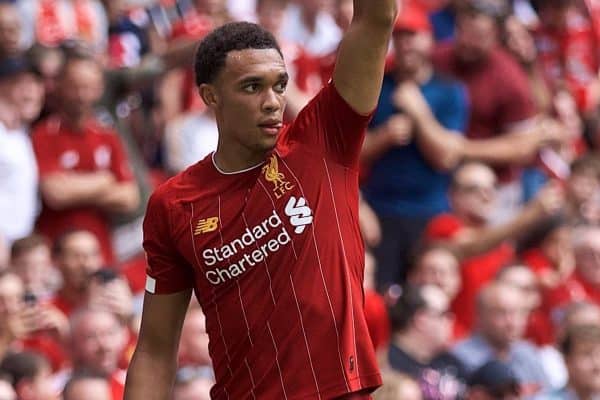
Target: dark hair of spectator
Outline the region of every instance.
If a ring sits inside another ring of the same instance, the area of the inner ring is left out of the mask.
[[[582,173],[586,173],[589,171],[595,172],[596,176],[600,178],[600,159],[597,155],[593,154],[586,154],[572,161],[570,168],[572,174]]]
[[[64,55],[64,58],[59,76],[63,76],[69,65],[76,62],[89,62],[94,64],[101,68],[101,66],[98,62],[94,55],[94,52],[84,43],[79,41],[71,40],[72,41],[67,41],[60,46]]]
[[[569,356],[575,345],[579,343],[583,343],[600,344],[600,326],[596,325],[576,325],[568,329],[560,344],[561,351],[565,356]]]
[[[278,3],[281,7],[285,7],[287,4],[287,0],[256,0],[256,9],[258,10],[268,1],[270,1],[269,5],[274,3]]]
[[[39,247],[44,246],[49,247],[49,242],[44,236],[37,234],[33,234],[17,240],[12,244],[11,249],[11,258],[13,259],[17,258],[30,251]]]
[[[0,375],[9,377],[9,380],[13,387],[16,387],[19,383],[25,379],[31,380],[38,376],[44,367],[50,367],[48,362],[41,354],[30,352],[21,352],[17,353],[10,353],[6,355],[0,364]]]
[[[273,35],[263,28],[256,24],[247,22],[232,22],[224,25],[214,30],[201,41],[197,50],[195,58],[195,73],[197,86],[208,83],[212,83],[216,78],[225,65],[227,54],[232,51],[236,51],[248,49],[276,49],[283,58],[283,55],[277,42]]]
[[[561,214],[556,214],[545,219],[537,224],[529,231],[523,234],[523,235],[518,242],[518,247],[517,249],[518,253],[540,246],[545,239],[555,230],[562,227],[569,226],[569,222],[565,215]]]
[[[530,2],[532,6],[536,12],[539,12],[544,6],[550,8],[548,7],[558,8],[565,7],[573,3],[573,0],[530,0]]]
[[[108,380],[106,376],[100,374],[87,371],[79,371],[72,375],[71,377],[67,382],[63,390],[63,399],[68,400],[70,399],[70,392],[75,385],[79,382],[89,380],[100,380],[106,382],[108,385]]]
[[[441,242],[423,241],[419,241],[412,249],[410,253],[409,262],[409,270],[407,271],[408,275],[417,271],[418,267],[422,261],[425,256],[431,252],[439,250],[445,251],[451,254],[458,259],[458,256],[452,250],[449,246]]]
[[[64,249],[65,242],[73,235],[79,233],[83,232],[93,234],[87,230],[79,228],[74,228],[65,231],[60,234],[55,240],[52,247],[52,255],[56,257],[61,255]]]
[[[402,288],[402,292],[395,304],[390,307],[389,312],[392,329],[393,332],[400,332],[405,331],[413,320],[416,314],[427,306],[427,302],[423,296],[421,286],[411,285],[406,285]]]

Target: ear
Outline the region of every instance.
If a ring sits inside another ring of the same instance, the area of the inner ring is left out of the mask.
[[[200,96],[205,104],[210,108],[215,108],[218,103],[218,97],[216,89],[213,85],[209,84],[201,84],[198,89]]]

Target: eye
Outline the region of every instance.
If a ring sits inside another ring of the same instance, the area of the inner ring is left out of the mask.
[[[242,89],[244,92],[249,93],[255,93],[259,91],[260,85],[257,83],[250,83],[248,84],[243,86]]]
[[[280,81],[274,86],[274,90],[279,93],[284,93],[286,89],[288,81]]]

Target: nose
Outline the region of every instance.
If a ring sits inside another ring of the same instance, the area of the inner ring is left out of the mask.
[[[270,89],[265,91],[265,93],[262,104],[262,110],[266,113],[272,113],[278,111],[281,107],[281,96],[272,89]]]

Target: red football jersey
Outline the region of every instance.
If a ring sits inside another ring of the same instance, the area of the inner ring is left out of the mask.
[[[97,122],[92,120],[87,123],[81,132],[74,132],[65,126],[58,117],[51,117],[38,125],[33,132],[32,140],[41,179],[53,173],[60,172],[72,172],[87,173],[105,170],[112,172],[118,182],[132,181],[134,179],[125,150],[117,134],[113,131],[104,127]],[[101,209],[91,206],[80,206],[57,210],[52,209],[44,205],[37,222],[37,229],[53,241],[64,232],[74,228],[86,229],[96,235],[100,242],[106,263],[113,263],[110,220]]]
[[[328,399],[359,390],[380,386],[381,380],[363,311],[364,299],[363,287],[364,249],[358,225],[358,158],[369,117],[357,114],[329,83],[280,134],[276,147],[263,164],[235,173],[220,173],[210,156],[168,181],[155,192],[150,200],[144,225],[144,245],[149,263],[147,289],[150,293],[165,294],[193,288],[206,316],[210,355],[215,369],[216,383],[211,392],[213,399]]]

